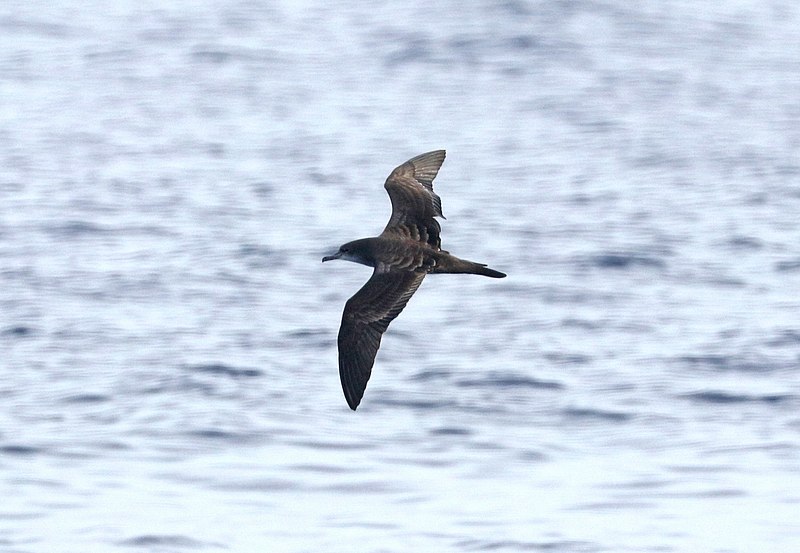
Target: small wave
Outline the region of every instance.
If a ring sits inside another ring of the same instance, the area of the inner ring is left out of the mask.
[[[410,379],[416,381],[421,381],[425,382],[439,380],[448,378],[452,375],[451,371],[444,369],[426,369],[414,374]]]
[[[638,267],[662,269],[667,265],[662,259],[642,254],[609,252],[591,256],[588,258],[579,260],[579,264],[583,266],[588,266],[603,269],[629,269]]]
[[[143,535],[118,542],[119,545],[132,547],[151,548],[171,547],[197,549],[203,548],[211,546],[218,547],[222,545],[208,542],[204,542],[180,535]]]
[[[705,391],[686,394],[681,397],[698,402],[716,404],[762,403],[775,404],[783,403],[794,399],[794,396],[787,394],[771,394],[759,395],[737,394],[719,391]]]
[[[68,238],[81,237],[91,235],[107,234],[109,229],[93,223],[85,221],[75,220],[77,221],[70,221],[52,226],[46,229],[55,236]]]
[[[29,456],[39,454],[43,452],[43,449],[37,447],[21,445],[17,444],[12,444],[8,445],[0,446],[0,454],[14,455],[19,456]]]
[[[795,260],[782,261],[775,263],[775,270],[778,272],[792,272],[800,270],[800,259],[793,259]]]
[[[200,440],[208,442],[221,443],[227,443],[239,445],[254,442],[258,437],[254,434],[248,434],[240,432],[235,432],[212,428],[205,428],[203,429],[190,430],[184,433],[188,437],[194,440]]]
[[[85,394],[79,394],[65,397],[63,400],[66,403],[87,404],[91,404],[102,403],[110,400],[111,399],[108,395],[87,393]]]
[[[291,331],[282,334],[287,340],[302,342],[303,346],[307,348],[320,349],[326,349],[332,346],[331,331],[329,328],[309,328]]]
[[[31,327],[21,325],[17,325],[8,327],[0,331],[0,335],[18,337],[20,338],[30,336],[35,330]]]
[[[592,359],[591,357],[586,355],[573,353],[564,353],[560,352],[558,353],[548,353],[544,355],[545,359],[555,363],[569,365],[584,365],[589,363]]]
[[[607,422],[614,422],[621,423],[630,421],[635,416],[630,413],[611,411],[589,408],[568,408],[563,411],[563,413],[566,417],[576,419],[594,419]]]
[[[456,546],[460,549],[475,551],[535,551],[589,553],[604,550],[606,549],[588,542],[576,541],[529,542],[514,540],[478,540],[473,539],[459,542]]]
[[[651,508],[656,504],[652,502],[640,501],[609,501],[607,502],[587,503],[574,506],[569,508],[569,510],[582,511],[588,511],[592,512],[599,511],[618,511],[628,509],[633,509],[638,510]]]
[[[700,365],[717,369],[725,369],[730,368],[731,362],[730,357],[725,355],[709,354],[707,355],[691,355],[683,356],[679,358],[680,361],[690,365]]]
[[[763,249],[763,243],[756,238],[745,236],[734,236],[727,241],[730,248],[736,250],[750,250],[754,251]]]
[[[3,17],[0,21],[0,28],[17,33],[29,33],[34,36],[39,35],[48,38],[64,38],[72,36],[79,32],[78,28],[61,23],[52,23],[47,21],[43,21],[20,17]]]
[[[472,434],[472,432],[465,428],[459,427],[441,427],[430,430],[430,434],[437,436],[468,436]]]
[[[212,65],[222,65],[232,60],[234,56],[231,52],[229,52],[217,49],[196,49],[190,54],[193,60],[200,63],[206,63]]]
[[[563,385],[557,382],[553,381],[542,380],[530,377],[510,374],[505,375],[499,374],[491,374],[485,377],[477,379],[469,379],[461,380],[456,383],[457,386],[470,388],[475,387],[512,388],[526,388],[555,390],[564,389]]]
[[[453,408],[457,405],[454,401],[438,400],[431,400],[427,401],[423,400],[402,400],[385,398],[379,401],[381,405],[393,407],[402,407],[426,411],[430,410],[447,409]]]
[[[235,254],[237,259],[242,259],[250,270],[281,267],[286,265],[290,258],[286,251],[280,250],[260,244],[252,243],[242,243]]]
[[[686,355],[677,358],[679,362],[693,368],[701,368],[725,371],[760,372],[776,369],[782,367],[774,360],[769,360],[734,354],[735,355],[717,354],[700,354],[698,355]]]
[[[795,346],[800,344],[800,331],[791,329],[786,329],[779,333],[779,335],[767,342],[767,345],[774,347]]]
[[[420,35],[402,37],[402,41],[394,43],[398,45],[397,49],[385,56],[384,61],[385,65],[390,67],[430,61],[432,54],[432,47],[430,38]]]
[[[259,492],[265,493],[278,492],[293,490],[297,491],[300,487],[297,481],[280,478],[258,478],[252,479],[246,478],[244,479],[228,479],[221,481],[208,483],[207,487],[214,490],[237,492],[244,492],[248,493]]]
[[[708,490],[704,490],[681,492],[661,492],[656,495],[662,498],[713,498],[721,498],[744,497],[749,496],[745,491],[736,489],[710,489]]]
[[[338,465],[330,464],[308,463],[297,464],[290,467],[292,471],[297,471],[321,474],[339,474],[343,473],[358,472],[354,469],[346,468]]]
[[[205,373],[230,377],[235,378],[250,378],[259,377],[263,375],[262,371],[258,369],[248,368],[239,368],[219,363],[211,363],[207,364],[189,365],[188,369],[194,372]]]
[[[594,330],[603,328],[604,323],[584,319],[574,318],[566,318],[561,321],[561,326],[567,328],[576,328],[584,330]]]

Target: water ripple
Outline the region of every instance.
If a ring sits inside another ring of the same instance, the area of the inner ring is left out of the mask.
[[[197,373],[204,373],[235,378],[253,378],[262,376],[263,372],[259,369],[247,368],[240,368],[220,363],[211,363],[207,364],[190,365],[185,368],[188,370]]]
[[[568,418],[584,420],[590,420],[592,419],[605,422],[624,423],[633,419],[634,415],[630,413],[589,408],[567,408],[562,411],[563,415]]]
[[[200,541],[183,535],[153,535],[147,534],[120,541],[118,544],[123,546],[130,547],[145,548],[149,550],[159,550],[163,548],[196,549],[202,549],[210,547],[219,548],[224,547],[220,544]]]
[[[760,395],[738,394],[720,391],[703,391],[683,395],[682,397],[696,402],[716,404],[760,403],[773,404],[781,404],[795,400],[797,397],[789,394],[770,394]]]
[[[463,379],[456,381],[456,386],[467,388],[525,388],[549,390],[560,390],[564,388],[563,384],[554,381],[550,381],[524,376],[512,374],[490,373],[480,378],[470,379]]]
[[[33,328],[28,326],[20,325],[12,326],[5,328],[1,331],[0,330],[0,335],[9,336],[19,338],[23,338],[31,336],[35,332]]]

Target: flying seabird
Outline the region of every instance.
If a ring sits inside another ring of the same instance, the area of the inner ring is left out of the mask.
[[[336,259],[343,259],[374,267],[373,275],[360,290],[346,302],[338,337],[339,367],[340,379],[346,400],[351,410],[356,410],[363,396],[383,334],[391,321],[399,315],[428,273],[466,273],[502,279],[506,274],[489,268],[485,265],[461,259],[441,249],[440,226],[435,217],[443,217],[440,198],[433,190],[432,184],[445,158],[445,150],[436,150],[416,156],[394,169],[384,184],[391,200],[392,213],[388,224],[379,236],[351,241],[341,246],[335,254],[322,258],[323,262]]]

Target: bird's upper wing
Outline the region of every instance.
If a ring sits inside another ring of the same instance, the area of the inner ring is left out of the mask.
[[[391,321],[398,316],[421,283],[426,273],[411,271],[398,271],[380,272],[376,270],[367,282],[345,305],[338,339],[340,380],[347,402],[351,409],[355,410],[360,402],[369,379],[382,336]]]
[[[439,249],[441,241],[439,235],[441,227],[434,217],[443,217],[441,207],[441,199],[433,190],[432,182],[436,176],[445,158],[445,150],[436,150],[416,156],[394,169],[385,182],[385,187],[390,197],[392,205],[392,215],[382,234],[392,234],[415,239]]]

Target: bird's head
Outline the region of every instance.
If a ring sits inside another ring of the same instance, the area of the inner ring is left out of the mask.
[[[366,265],[372,266],[373,264],[369,258],[366,250],[363,246],[362,241],[356,240],[342,245],[335,254],[323,257],[322,262],[338,259],[342,259]]]

